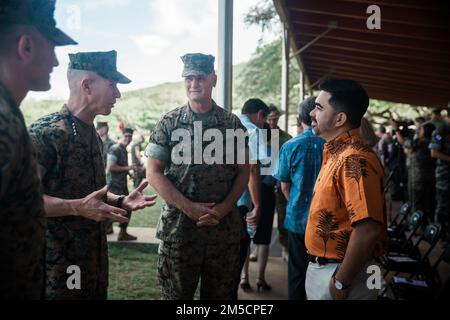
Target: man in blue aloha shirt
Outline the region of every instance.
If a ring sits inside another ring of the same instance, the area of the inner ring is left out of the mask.
[[[281,181],[281,186],[283,193],[288,201],[285,221],[284,226],[288,231],[288,249],[289,253],[288,268],[288,300],[306,300],[305,285],[306,272],[308,265],[308,258],[304,239],[306,226],[315,183],[317,177],[320,170],[323,156],[323,147],[325,142],[322,138],[315,136],[311,128],[311,118],[309,114],[315,108],[315,97],[310,97],[299,104],[298,121],[302,126],[304,130],[301,134],[285,143],[281,148],[278,166],[274,177]]]

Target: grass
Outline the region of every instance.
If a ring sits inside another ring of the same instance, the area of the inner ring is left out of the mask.
[[[131,220],[129,224],[129,228],[130,227],[156,228],[159,218],[162,206],[164,201],[159,195],[157,201],[155,205],[132,213]],[[145,195],[150,195],[157,194],[151,186],[148,186],[144,191]],[[128,187],[130,192],[134,189],[131,181],[129,179],[129,183]],[[118,223],[113,224],[118,226]]]
[[[161,290],[157,280],[157,276],[158,244],[125,244],[116,242],[114,243],[108,243],[109,257],[109,277],[108,300],[159,300],[161,297]],[[200,292],[198,287],[194,296],[194,300],[200,300]]]
[[[162,206],[164,201],[159,195],[156,200],[158,200],[154,206],[150,207],[134,212],[133,212],[129,226],[132,227],[137,227],[156,228],[159,218]],[[149,186],[144,190],[145,194],[150,195],[157,194],[151,186]],[[130,181],[129,187],[130,193],[133,189],[133,185]]]
[[[144,209],[139,211],[133,212],[129,226],[132,227],[156,228],[159,218],[160,214],[161,200],[157,200],[160,202],[153,207]]]
[[[158,246],[155,244],[138,244],[126,245],[118,243],[109,243],[109,279],[108,300],[143,300],[160,299],[160,289],[157,280],[157,261],[158,257],[157,250]]]
[[[108,299],[113,300],[139,300],[160,299],[160,289],[157,283],[157,264],[158,254],[157,252],[158,244],[125,244],[116,242],[114,243],[108,243],[109,249],[109,282]],[[150,227],[155,228],[159,218],[161,206],[163,202],[162,198],[158,197],[157,202],[153,207],[147,208],[133,213],[129,226],[132,227]],[[155,192],[150,186],[144,192],[148,195],[155,194]],[[129,190],[134,190],[130,180]]]

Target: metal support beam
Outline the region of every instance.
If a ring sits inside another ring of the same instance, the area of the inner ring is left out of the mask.
[[[219,0],[219,28],[218,60],[218,104],[225,109],[231,111],[232,109],[232,79],[233,75],[232,73],[233,31],[233,0]]]
[[[302,102],[304,100],[305,94],[305,81],[304,72],[300,70],[299,75],[299,102]]]
[[[332,30],[336,28],[337,28],[337,22],[335,21],[330,21],[328,25],[328,29],[324,31],[324,32],[317,36],[312,40],[305,45],[290,56],[291,60],[293,58],[305,50],[309,47],[327,34]]]
[[[290,50],[289,33],[289,29],[286,23],[283,26],[282,51],[282,65],[281,88],[281,109],[285,112],[285,116],[283,126],[283,130],[288,131],[289,107],[289,65],[290,59],[289,54]]]

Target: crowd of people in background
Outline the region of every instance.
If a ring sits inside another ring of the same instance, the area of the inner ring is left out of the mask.
[[[440,222],[444,229],[443,238],[447,239],[449,235],[449,205],[450,183],[450,152],[449,129],[450,110],[445,111],[446,115],[442,116],[443,109],[436,107],[431,109],[431,114],[427,117],[417,117],[413,119],[404,119],[400,121],[392,119],[385,125],[380,125],[377,131],[378,141],[376,145],[376,150],[385,168],[386,173],[393,200],[402,201],[411,201],[414,209],[424,211],[427,222]]]

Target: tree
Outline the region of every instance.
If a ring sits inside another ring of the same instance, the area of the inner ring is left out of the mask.
[[[281,40],[276,40],[268,44],[258,47],[250,60],[245,65],[242,70],[237,76],[236,81],[234,105],[240,106],[249,98],[256,97],[261,99],[267,103],[272,103],[279,106],[281,99]],[[299,68],[296,60],[291,60],[290,77],[290,102],[289,106],[290,110],[296,110],[296,106],[298,102],[299,93],[295,86],[298,82]]]
[[[347,202],[346,207],[349,215],[349,219],[352,221],[356,216],[356,213],[351,202]]]
[[[268,104],[271,103],[279,107],[281,99],[281,57],[282,53],[281,42],[281,27],[279,17],[271,0],[261,0],[256,5],[251,7],[249,11],[244,18],[244,22],[249,26],[259,26],[261,29],[261,36],[258,47],[250,60],[246,63],[241,72],[237,74],[233,100],[235,106],[242,106],[247,99],[256,97],[261,99]],[[291,59],[290,78],[290,99],[289,109],[295,113],[296,107],[298,101],[299,93],[295,86],[298,82],[299,72],[299,67],[296,59]],[[271,32],[279,36],[279,39],[266,44],[262,43],[265,32]]]
[[[336,237],[337,244],[336,247],[336,252],[339,258],[340,259],[344,259],[348,244],[350,237],[350,232],[347,230],[343,230],[339,232],[338,233]]]
[[[345,176],[350,179],[353,179],[357,183],[359,196],[361,201],[360,182],[361,178],[365,178],[368,176],[367,163],[367,159],[357,154],[352,154],[345,159],[344,169],[345,171]]]
[[[271,0],[261,0],[255,5],[250,8],[249,12],[245,15],[244,19],[244,23],[249,26],[255,25],[261,27],[261,35],[260,42],[262,42],[264,35],[266,31],[272,32],[275,29],[280,29],[280,22],[279,17],[273,4]],[[277,30],[279,34],[281,30]]]
[[[326,257],[327,247],[327,243],[329,239],[336,240],[336,235],[335,231],[340,227],[335,218],[333,213],[324,209],[320,210],[319,223],[316,230],[316,234],[320,236],[324,243],[325,249],[323,257]]]
[[[421,106],[414,106],[406,104],[396,103],[372,99],[371,98],[369,108],[365,116],[372,124],[385,125],[389,125],[390,119],[398,120],[403,121],[401,120],[412,119],[421,116],[426,118],[429,117],[429,108]]]

